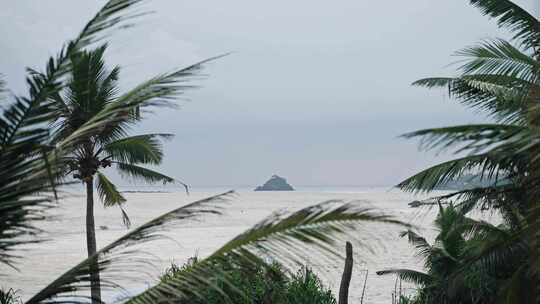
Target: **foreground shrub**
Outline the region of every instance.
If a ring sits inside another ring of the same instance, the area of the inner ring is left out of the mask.
[[[241,304],[335,304],[336,300],[331,291],[323,285],[320,279],[310,270],[305,268],[300,270],[295,274],[289,277],[278,264],[274,264],[269,267],[260,266],[248,272],[237,269],[227,269],[229,284],[225,284],[224,279],[216,279],[215,284],[224,292],[231,297],[227,300],[222,294],[213,289],[207,289],[203,294],[199,294],[199,299],[194,299],[190,304],[216,304],[220,303]],[[181,266],[173,264],[165,272],[160,279],[163,281],[170,280],[183,271],[189,271],[189,268],[197,262],[197,258],[192,258],[185,264]],[[231,284],[236,290],[232,291]]]
[[[0,289],[0,304],[21,304],[22,302],[20,298],[17,294],[17,291],[11,288],[7,290],[7,291],[3,289]]]

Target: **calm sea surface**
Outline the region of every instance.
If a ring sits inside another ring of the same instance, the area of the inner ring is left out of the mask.
[[[435,211],[412,209],[406,205],[413,200],[422,198],[386,188],[367,188],[343,187],[339,188],[306,188],[293,192],[254,192],[249,189],[240,189],[225,207],[223,216],[208,216],[196,221],[190,221],[167,234],[173,240],[152,246],[147,250],[158,259],[158,273],[173,261],[181,263],[193,255],[203,256],[208,255],[227,241],[277,210],[287,209],[292,211],[331,199],[341,199],[347,201],[360,200],[364,204],[392,214],[401,220],[415,224],[428,239],[433,238],[434,232],[430,225],[435,215]],[[60,206],[52,211],[54,219],[39,225],[45,230],[50,241],[38,245],[28,246],[26,251],[19,253],[25,257],[18,261],[19,272],[6,268],[0,268],[0,286],[18,288],[23,299],[27,299],[37,292],[58,276],[81,261],[86,256],[85,231],[85,199],[82,193],[72,190],[70,197],[60,202]],[[368,239],[375,238],[365,243],[374,250],[355,249],[354,275],[351,284],[351,303],[360,303],[366,272],[368,276],[363,303],[391,303],[392,293],[396,288],[395,278],[391,276],[379,277],[374,272],[389,267],[421,269],[421,263],[405,239],[400,239],[398,235],[402,228],[377,224],[367,224],[356,233]],[[225,188],[195,189],[188,195],[181,191],[158,193],[125,193],[128,200],[126,208],[132,222],[132,227],[136,227],[167,211],[172,210],[192,201],[224,192]],[[102,247],[126,233],[127,229],[123,226],[120,211],[116,208],[104,208],[98,204],[96,210],[96,221],[98,246]],[[339,280],[343,266],[342,261],[322,261],[306,257],[306,263],[319,272],[325,283],[335,291],[339,288]],[[403,293],[411,293],[410,284],[401,287]],[[142,188],[124,190],[148,190]]]

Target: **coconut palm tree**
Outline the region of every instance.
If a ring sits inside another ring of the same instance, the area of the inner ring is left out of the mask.
[[[396,274],[400,279],[417,284],[420,288],[416,297],[416,301],[423,304],[434,303],[492,303],[496,298],[496,291],[502,287],[497,280],[507,274],[509,269],[516,265],[519,250],[514,251],[514,254],[506,259],[506,264],[489,264],[487,260],[470,265],[469,260],[474,257],[485,248],[498,243],[502,238],[509,239],[511,234],[510,228],[505,225],[495,226],[487,222],[474,220],[463,215],[459,209],[450,204],[445,207],[439,204],[439,212],[435,220],[434,225],[438,233],[432,245],[425,238],[410,230],[403,232],[401,237],[408,237],[409,242],[415,247],[418,256],[423,260],[425,272],[407,269],[390,269],[378,271],[378,275]]]
[[[170,177],[137,165],[142,164],[158,164],[162,160],[161,139],[170,138],[169,134],[150,134],[128,137],[126,131],[129,126],[140,120],[139,111],[151,106],[171,105],[174,99],[193,86],[187,83],[190,77],[195,76],[205,61],[154,77],[122,95],[117,94],[118,67],[109,72],[105,69],[102,58],[105,46],[89,53],[86,49],[110,34],[113,29],[131,27],[126,21],[141,15],[141,11],[129,13],[133,7],[138,7],[142,0],[109,0],[87,24],[76,38],[68,42],[56,57],[51,57],[44,71],[29,69],[28,83],[30,88],[29,98],[16,97],[16,101],[4,114],[6,120],[0,121],[3,139],[2,172],[12,172],[14,176],[3,173],[5,180],[0,191],[5,199],[2,210],[2,225],[0,234],[2,262],[9,263],[13,258],[8,252],[18,243],[12,240],[13,236],[20,236],[37,231],[27,222],[41,218],[36,207],[49,207],[51,188],[59,180],[69,172],[73,172],[76,178],[85,182],[88,190],[88,212],[87,217],[88,247],[90,256],[96,251],[93,217],[93,181],[95,176],[99,195],[105,204],[121,206],[125,200],[115,187],[99,169],[114,165],[126,176],[153,182],[171,182]],[[99,293],[99,276],[95,271],[94,294]],[[53,121],[52,128],[43,128],[47,121]],[[128,216],[123,211],[124,223],[129,224]],[[18,230],[10,225],[16,222],[20,223]],[[50,182],[44,181],[43,171]],[[35,157],[43,154],[42,161]]]
[[[156,134],[128,135],[129,128],[141,121],[140,109],[144,109],[149,106],[173,105],[172,100],[184,90],[192,86],[178,83],[180,78],[186,81],[197,72],[200,63],[163,76],[155,77],[120,96],[118,86],[119,67],[116,67],[109,71],[105,68],[104,56],[106,44],[92,51],[80,51],[71,57],[72,70],[65,89],[53,95],[55,111],[50,128],[54,131],[52,143],[60,142],[70,136],[84,125],[96,117],[102,116],[109,108],[115,108],[119,105],[128,104],[134,105],[131,110],[121,111],[97,132],[80,138],[72,153],[64,158],[66,175],[73,173],[73,178],[82,182],[86,188],[86,228],[88,257],[93,255],[97,252],[94,217],[94,186],[105,207],[116,206],[120,207],[125,225],[129,227],[129,219],[122,206],[127,201],[102,170],[113,167],[124,177],[149,183],[160,182],[164,184],[174,182],[173,178],[140,165],[159,165],[163,160],[162,140],[170,138],[173,134]],[[99,274],[96,267],[92,289],[93,299],[99,299]]]
[[[390,269],[376,272],[379,275],[397,274],[400,279],[418,284],[422,287],[421,294],[424,298],[425,303],[449,303],[450,298],[447,292],[449,283],[449,277],[459,268],[465,243],[465,240],[458,229],[454,229],[455,225],[460,225],[465,219],[453,206],[445,207],[440,206],[438,215],[435,221],[435,229],[439,232],[434,244],[430,244],[425,238],[410,230],[405,231],[401,233],[401,237],[407,237],[409,242],[416,248],[417,254],[424,262],[424,267],[427,272],[423,272],[407,269]]]
[[[539,270],[536,251],[538,240],[533,236],[538,235],[540,180],[540,150],[538,129],[540,118],[540,21],[524,9],[508,0],[470,0],[471,4],[479,8],[484,14],[497,19],[498,25],[514,34],[511,42],[500,39],[487,40],[478,45],[464,49],[457,54],[463,58],[457,77],[443,77],[422,79],[413,84],[430,88],[442,87],[447,89],[451,97],[458,99],[465,106],[487,113],[493,122],[423,130],[407,134],[407,138],[420,137],[424,148],[453,149],[460,157],[429,168],[400,183],[399,187],[407,191],[428,193],[450,181],[455,181],[469,174],[475,174],[486,180],[496,180],[491,185],[464,190],[432,198],[431,203],[451,200],[465,213],[475,208],[499,212],[512,229],[514,238],[500,238],[501,242],[487,246],[474,262],[486,258],[492,261],[499,260],[498,265],[502,265],[501,260],[513,255],[508,252],[522,247],[524,241],[530,253],[530,260],[514,268],[514,273],[508,277],[509,285],[537,286]],[[505,292],[509,302],[535,301],[533,288],[525,288],[524,297],[529,299],[510,299],[508,295],[520,293]],[[507,291],[512,289],[500,288]]]

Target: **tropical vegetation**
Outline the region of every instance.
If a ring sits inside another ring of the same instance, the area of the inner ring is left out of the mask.
[[[388,269],[376,272],[380,275],[396,274],[402,280],[413,282],[421,287],[411,302],[416,303],[492,303],[496,301],[497,293],[504,279],[519,261],[515,261],[503,267],[498,267],[496,271],[474,265],[468,265],[468,261],[472,259],[492,241],[496,241],[503,237],[509,237],[511,233],[510,228],[502,224],[496,226],[484,221],[476,220],[466,216],[457,208],[450,203],[448,206],[439,205],[439,211],[434,223],[437,235],[433,243],[429,243],[426,238],[411,230],[404,231],[401,236],[406,237],[411,245],[415,248],[417,255],[423,262],[425,272],[408,269]]]
[[[471,4],[512,34],[511,40],[491,39],[457,52],[461,59],[457,76],[420,79],[414,85],[448,90],[450,96],[472,110],[487,114],[489,122],[421,130],[403,135],[407,138],[420,138],[424,149],[452,150],[456,158],[428,168],[400,183],[398,187],[407,192],[430,194],[444,186],[475,176],[475,186],[432,197],[422,203],[439,208],[435,224],[438,235],[431,241],[400,221],[354,202],[328,201],[290,213],[276,213],[232,239],[209,255],[180,267],[174,266],[160,276],[154,274],[157,264],[144,253],[144,248],[162,239],[168,231],[190,219],[221,215],[225,204],[235,196],[233,191],[193,202],[150,220],[99,250],[96,245],[93,210],[95,186],[104,205],[121,207],[126,225],[130,222],[122,207],[126,200],[102,170],[112,166],[125,176],[151,182],[173,182],[172,178],[143,166],[161,164],[163,156],[160,140],[170,138],[170,134],[129,135],[130,127],[141,121],[151,107],[174,106],[177,98],[195,86],[189,82],[210,59],[153,77],[121,95],[118,88],[119,67],[107,69],[103,57],[107,46],[102,42],[114,30],[129,27],[130,21],[141,15],[136,9],[144,0],[109,0],[74,39],[68,42],[55,57],[51,57],[43,71],[28,69],[28,96],[6,96],[6,85],[0,74],[0,98],[6,105],[0,119],[0,264],[15,269],[18,261],[17,249],[22,245],[44,241],[36,224],[49,217],[49,212],[64,195],[59,189],[74,179],[85,184],[87,191],[87,226],[88,258],[71,268],[31,298],[25,303],[77,303],[118,301],[140,304],[161,302],[190,303],[336,303],[334,297],[311,271],[296,272],[307,256],[312,260],[343,259],[342,245],[348,240],[365,247],[359,228],[372,222],[392,224],[407,228],[403,233],[424,263],[424,271],[392,268],[379,271],[380,275],[394,275],[418,285],[417,293],[412,298],[400,297],[399,301],[418,304],[441,303],[473,304],[492,303],[540,303],[540,52],[540,20],[510,0],[469,0]],[[474,218],[472,211],[488,212],[500,216],[500,223],[496,224]],[[0,292],[1,303],[21,302],[13,289]]]
[[[225,303],[244,304],[259,303],[264,304],[268,303],[283,304],[335,304],[336,300],[331,291],[325,287],[315,273],[308,268],[301,268],[296,273],[291,276],[287,275],[279,264],[275,263],[266,266],[258,265],[248,273],[235,268],[224,270],[229,274],[230,282],[226,283],[223,278],[218,277],[212,278],[214,284],[218,286],[228,294],[232,295],[230,299],[224,300],[219,291],[215,289],[209,289],[205,290],[199,299],[192,302],[194,304],[212,304]],[[197,262],[197,258],[192,258],[186,264],[179,266],[173,264],[165,273],[161,278],[161,281],[173,280],[176,276],[180,276],[181,272],[188,271]],[[233,286],[241,291],[239,294],[228,290]]]
[[[540,302],[539,257],[540,157],[538,128],[540,115],[540,21],[520,6],[508,0],[470,0],[471,4],[480,9],[483,14],[496,19],[498,25],[512,33],[512,40],[492,39],[462,50],[456,54],[461,57],[458,76],[421,79],[415,85],[430,88],[445,88],[452,97],[468,108],[488,115],[490,123],[472,124],[422,130],[407,134],[405,138],[421,138],[423,147],[429,149],[453,150],[458,157],[422,171],[399,184],[402,190],[418,193],[429,193],[447,183],[457,181],[473,174],[490,184],[457,191],[427,200],[426,204],[451,204],[446,208],[441,208],[438,221],[444,220],[450,210],[460,216],[451,221],[453,228],[439,227],[440,233],[432,246],[423,238],[408,231],[409,239],[425,260],[427,273],[394,270],[382,271],[381,274],[393,273],[420,286],[416,303],[494,303],[536,303]],[[484,222],[475,222],[462,216],[474,210],[486,211],[500,215],[503,222],[501,227]]]
[[[17,294],[17,291],[11,288],[6,290],[0,289],[0,304],[19,304],[23,302]]]
[[[76,145],[72,147],[72,152],[64,157],[65,165],[63,175],[73,174],[73,178],[83,183],[86,189],[86,227],[88,256],[95,254],[97,250],[94,217],[94,182],[99,196],[105,207],[117,206],[121,209],[125,225],[129,227],[130,220],[122,205],[127,201],[102,170],[113,166],[123,175],[147,182],[174,182],[173,178],[139,165],[142,164],[158,165],[162,162],[163,153],[160,140],[172,137],[172,134],[148,134],[128,136],[129,127],[142,119],[138,111],[144,104],[165,96],[165,92],[154,93],[148,92],[151,84],[142,84],[124,94],[119,95],[118,80],[120,68],[115,66],[111,71],[107,71],[104,59],[106,44],[94,50],[89,51],[83,50],[72,55],[70,62],[72,67],[64,89],[52,95],[54,111],[51,118],[52,144],[61,141],[75,132],[82,126],[110,106],[114,107],[116,103],[127,103],[140,105],[118,116],[116,120],[106,124],[98,132],[80,138]],[[100,299],[99,274],[96,269],[93,275],[93,298]]]

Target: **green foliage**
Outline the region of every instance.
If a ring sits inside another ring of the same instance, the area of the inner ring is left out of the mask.
[[[401,295],[399,299],[397,304],[420,304],[421,302],[414,297],[409,297]]]
[[[507,0],[470,0],[471,4],[479,8],[482,13],[496,19],[499,26],[509,30],[514,33],[514,39],[520,41],[524,47],[533,48],[540,46],[540,22],[531,14],[511,1]]]
[[[50,130],[46,124],[59,112],[55,100],[60,91],[66,88],[65,78],[74,71],[71,59],[86,48],[110,34],[112,30],[129,26],[126,21],[139,15],[129,11],[143,0],[108,0],[101,9],[84,27],[77,37],[67,42],[55,56],[49,58],[43,72],[33,69],[28,69],[27,83],[29,91],[27,96],[13,96],[5,108],[0,118],[0,189],[0,263],[15,267],[13,263],[16,256],[12,253],[18,245],[38,242],[42,240],[36,235],[41,231],[34,226],[39,221],[45,218],[44,211],[54,206],[51,202],[58,198],[55,190],[57,185],[63,183],[61,173],[68,164],[66,156],[73,152],[73,146],[84,138],[101,130],[119,111],[129,109],[128,105],[111,109],[106,113],[81,126],[76,132],[52,144]],[[0,78],[0,100],[7,99],[4,93],[7,91],[4,80]]]
[[[307,270],[303,269],[299,270],[297,274],[293,276],[289,283],[286,297],[287,301],[284,303],[291,304],[308,304],[312,303],[321,304],[335,304],[336,300],[330,290],[324,287],[320,279],[308,268]]]
[[[493,300],[498,291],[502,286],[501,277],[508,275],[505,271],[506,267],[499,264],[495,266],[484,262],[469,264],[470,259],[474,258],[484,247],[498,243],[501,234],[509,234],[509,230],[504,227],[497,227],[485,222],[480,222],[464,216],[458,209],[450,205],[446,207],[439,206],[439,213],[434,223],[438,233],[433,244],[429,244],[426,239],[410,230],[402,233],[417,250],[417,255],[423,259],[426,273],[405,269],[390,269],[376,272],[380,275],[396,274],[400,279],[419,285],[419,291],[413,299],[408,299],[414,303],[428,304],[443,303],[456,303],[471,304],[481,301],[480,303],[488,303]],[[515,254],[509,258],[516,258]]]
[[[7,290],[7,291],[3,289],[0,289],[0,304],[22,304],[22,300],[20,298],[17,294],[17,291],[11,288]]]
[[[248,270],[239,268],[222,269],[222,273],[226,273],[226,276],[212,278],[213,283],[220,289],[207,289],[202,293],[198,295],[198,299],[190,301],[191,304],[211,304],[215,303],[246,304],[264,304],[268,303],[281,304],[335,304],[336,300],[330,290],[324,287],[320,279],[309,269],[301,269],[294,275],[288,276],[279,264],[275,263],[265,266],[261,264]],[[189,260],[186,264],[180,266],[172,264],[161,278],[162,283],[172,280],[183,272],[189,271],[197,262],[197,258]],[[225,298],[223,294],[232,295]]]
[[[448,239],[440,235],[447,244],[440,249],[454,259],[454,267],[447,268],[448,283],[435,287],[436,292],[450,296],[457,296],[460,290],[473,289],[475,296],[468,300],[481,299],[491,303],[495,297],[506,303],[528,302],[535,303],[540,302],[540,266],[539,249],[540,239],[540,143],[540,105],[540,29],[540,21],[518,5],[508,0],[470,0],[471,4],[479,8],[482,13],[496,19],[499,26],[512,32],[514,40],[510,42],[499,39],[487,40],[456,53],[463,59],[458,69],[458,76],[422,79],[413,84],[430,88],[446,88],[450,96],[466,106],[487,114],[495,123],[426,129],[407,134],[407,138],[421,138],[423,148],[447,150],[459,154],[459,158],[428,168],[400,183],[399,187],[407,191],[429,193],[448,183],[455,183],[467,176],[474,175],[481,182],[478,187],[462,190],[425,200],[427,204],[454,204],[461,215],[476,209],[500,214],[504,222],[499,226],[467,219],[455,228],[461,236]],[[424,301],[428,301],[433,292],[423,288]],[[434,267],[426,267],[430,272]]]

